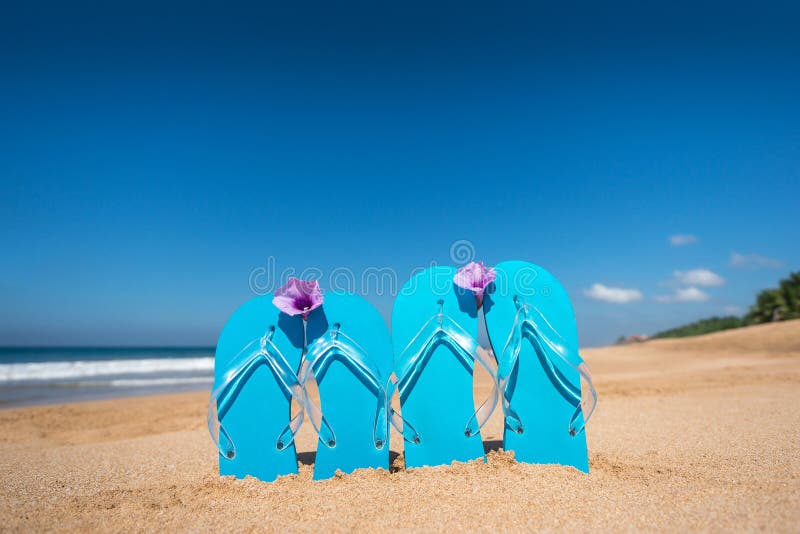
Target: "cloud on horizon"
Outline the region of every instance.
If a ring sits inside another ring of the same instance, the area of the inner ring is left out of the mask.
[[[672,246],[683,246],[696,243],[698,242],[698,238],[694,235],[690,234],[676,234],[669,237],[669,241]]]
[[[704,302],[710,300],[710,295],[698,288],[701,287],[717,287],[725,284],[725,279],[716,273],[708,269],[700,268],[683,271],[673,271],[673,278],[660,285],[674,288],[673,294],[667,295],[656,295],[653,300],[663,303],[694,302]]]
[[[711,287],[724,285],[725,281],[721,276],[707,269],[700,268],[684,271],[673,271],[674,280],[670,283],[686,286],[690,286]]]
[[[599,283],[595,283],[588,289],[584,289],[584,294],[591,299],[612,303],[622,304],[637,301],[643,299],[643,294],[637,289],[628,289],[624,288],[607,286]]]
[[[780,260],[763,256],[756,254],[740,254],[736,252],[732,252],[730,258],[729,265],[733,267],[750,268],[755,269],[762,268],[779,269],[783,267],[784,263]]]
[[[665,303],[688,302],[705,302],[711,297],[706,293],[696,287],[692,286],[693,287],[679,288],[671,295],[659,295],[653,298],[658,302]]]

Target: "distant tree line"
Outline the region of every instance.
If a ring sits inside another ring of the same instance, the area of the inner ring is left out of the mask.
[[[777,288],[764,290],[759,293],[754,304],[750,307],[748,313],[741,317],[734,316],[716,317],[701,320],[679,327],[654,334],[652,338],[672,338],[693,336],[756,324],[800,318],[800,272],[790,273],[788,278],[781,280]]]
[[[741,317],[733,316],[715,317],[704,319],[682,326],[656,333],[651,338],[671,338],[695,336],[729,329],[737,328],[746,325]]]
[[[744,318],[745,324],[755,324],[800,318],[800,272],[790,273],[788,278],[781,280],[778,288],[765,290],[759,293],[755,304],[751,306],[749,311]]]

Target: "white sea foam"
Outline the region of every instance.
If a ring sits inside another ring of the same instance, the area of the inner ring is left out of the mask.
[[[179,385],[206,384],[211,385],[213,381],[213,377],[195,377],[173,378],[132,379],[118,379],[110,381],[109,384],[114,387],[149,387],[162,386]]]
[[[212,373],[214,366],[214,358],[208,357],[196,358],[162,358],[140,359],[60,361],[50,362],[35,362],[0,364],[0,384],[7,384],[17,382],[44,381],[57,381],[83,379],[94,377],[111,377],[125,375],[137,375],[179,373]],[[206,379],[204,377],[190,377]]]

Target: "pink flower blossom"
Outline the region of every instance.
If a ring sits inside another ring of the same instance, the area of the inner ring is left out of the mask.
[[[489,284],[496,280],[496,275],[495,270],[491,267],[487,267],[481,262],[472,262],[459,269],[454,276],[453,280],[456,285],[462,288],[472,291],[476,296],[478,307],[482,305],[484,291]]]
[[[285,285],[277,289],[274,294],[273,303],[277,308],[291,316],[298,315],[302,315],[305,319],[310,312],[322,305],[324,299],[317,280],[304,281],[293,277],[290,277]]]

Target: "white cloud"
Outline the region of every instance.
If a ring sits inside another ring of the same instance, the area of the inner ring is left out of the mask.
[[[698,239],[695,235],[689,234],[676,234],[669,237],[669,241],[672,246],[682,246],[697,243]]]
[[[682,302],[705,302],[710,298],[709,295],[696,287],[687,287],[685,288],[679,288],[671,295],[663,295],[655,296],[654,299],[659,302],[665,303]]]
[[[742,313],[742,309],[738,306],[732,305],[728,305],[730,306],[725,306],[723,309],[724,313],[728,315],[739,315]]]
[[[693,269],[686,271],[674,271],[674,282],[680,285],[689,286],[699,286],[703,287],[716,286],[720,286],[724,284],[725,280],[717,274],[707,269]]]
[[[762,268],[779,269],[783,267],[783,262],[777,259],[761,256],[757,254],[740,254],[732,251],[729,263],[733,267],[756,268]]]
[[[584,290],[584,294],[590,298],[597,300],[614,303],[626,303],[640,300],[644,297],[638,289],[628,289],[608,286],[599,283],[595,283],[588,289]]]

